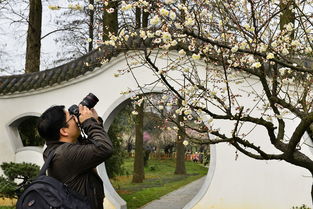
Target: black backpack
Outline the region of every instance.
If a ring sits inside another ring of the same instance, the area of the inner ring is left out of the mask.
[[[17,200],[16,209],[91,209],[89,202],[87,198],[73,191],[64,184],[56,179],[52,177],[46,175],[46,171],[55,154],[51,153],[41,169],[38,177],[31,182]]]

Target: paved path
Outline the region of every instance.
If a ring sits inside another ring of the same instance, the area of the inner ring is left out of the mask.
[[[181,209],[197,194],[204,182],[206,176],[205,176],[201,178],[170,193],[166,195],[161,197],[160,199],[152,201],[139,209]]]

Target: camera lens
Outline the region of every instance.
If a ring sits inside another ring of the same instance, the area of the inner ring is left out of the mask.
[[[94,94],[90,93],[83,99],[83,101],[79,104],[83,104],[81,105],[88,107],[90,109],[94,107],[97,103],[99,100]]]

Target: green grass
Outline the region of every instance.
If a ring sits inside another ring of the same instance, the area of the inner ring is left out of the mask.
[[[195,163],[188,161],[185,162],[187,173],[186,175],[174,175],[175,167],[175,160],[149,160],[149,166],[145,168],[145,179],[143,183],[131,183],[132,177],[131,175],[121,176],[111,181],[112,184],[121,197],[127,202],[127,209],[135,209],[140,207],[156,199],[189,183],[207,174],[208,169],[200,164]],[[126,159],[124,165],[127,174],[131,174],[133,169],[133,159]]]
[[[15,207],[11,206],[0,206],[0,209],[15,209]]]

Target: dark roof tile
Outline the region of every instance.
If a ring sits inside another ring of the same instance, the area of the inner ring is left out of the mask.
[[[121,52],[126,51],[132,49],[139,49],[144,47],[144,45],[148,45],[153,48],[153,45],[150,39],[146,39],[144,42],[139,36],[129,38],[125,46],[118,48],[111,46],[104,45],[77,59],[60,66],[42,71],[28,74],[15,75],[9,76],[0,76],[0,96],[8,95],[12,95],[29,91],[34,90],[40,89],[47,88],[61,84],[69,80],[74,79],[88,72],[93,71],[96,67],[100,67],[103,59],[109,60],[113,57],[118,56]]]
[[[87,72],[93,71],[95,68],[101,66],[101,61],[104,57],[106,59],[110,59],[114,56],[117,56],[119,53],[121,51],[110,46],[102,46],[101,50],[97,49],[77,59],[63,65],[50,69],[38,72],[28,74],[24,74],[8,76],[0,76],[0,96],[5,95],[11,95],[38,89],[47,88],[51,86],[55,86],[77,77],[83,75]]]

